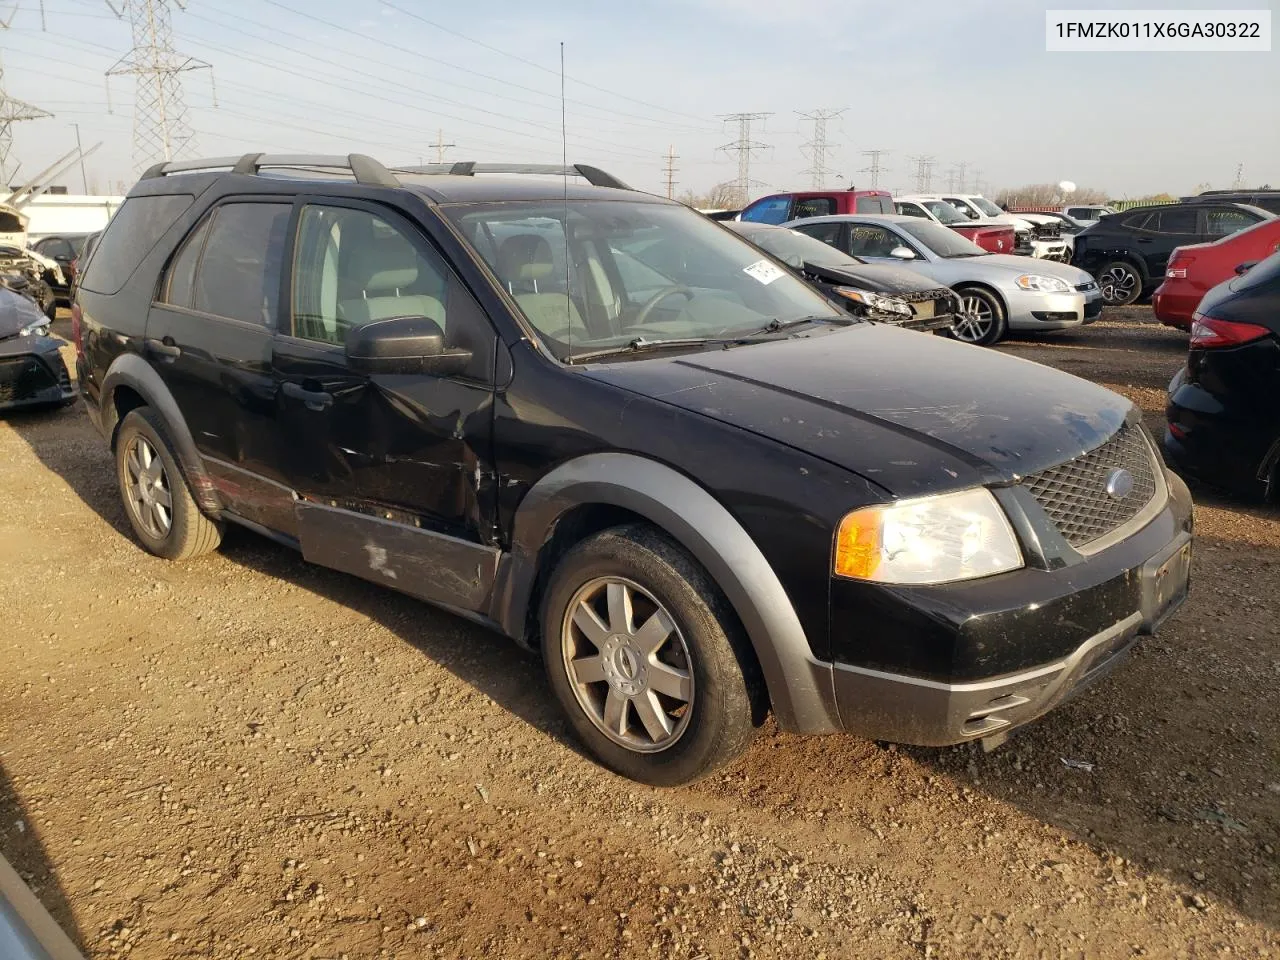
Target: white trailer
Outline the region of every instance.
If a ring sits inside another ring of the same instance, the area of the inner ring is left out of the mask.
[[[30,200],[21,210],[27,220],[26,231],[31,244],[45,236],[60,235],[80,235],[94,233],[103,229],[110,218],[124,201],[124,197],[116,196],[63,195],[46,193]]]

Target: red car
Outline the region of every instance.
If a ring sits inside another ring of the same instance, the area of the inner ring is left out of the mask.
[[[1165,270],[1163,282],[1153,295],[1152,304],[1156,318],[1163,324],[1187,330],[1191,328],[1193,314],[1207,291],[1232,276],[1240,265],[1260,261],[1280,249],[1280,219],[1271,219],[1212,242],[1177,247],[1172,252]]]

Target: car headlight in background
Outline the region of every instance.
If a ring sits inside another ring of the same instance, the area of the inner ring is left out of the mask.
[[[1013,529],[991,492],[983,487],[953,493],[862,508],[844,516],[837,531],[832,572],[838,576],[891,584],[935,584],[979,578],[1020,568],[1025,564]]]
[[[1032,292],[1051,293],[1066,293],[1071,292],[1071,287],[1064,281],[1058,278],[1039,275],[1023,275],[1016,278],[1015,283],[1021,289]]]
[[[19,336],[48,336],[50,331],[50,321],[46,318],[41,318],[40,320],[34,321],[19,330]]]
[[[872,312],[895,316],[910,317],[914,315],[910,306],[905,302],[892,297],[850,287],[836,287],[835,292],[845,299],[865,305]]]

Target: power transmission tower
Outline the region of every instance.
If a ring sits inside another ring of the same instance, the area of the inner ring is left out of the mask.
[[[113,76],[132,75],[136,78],[133,132],[133,152],[135,165],[139,170],[160,158],[167,161],[192,153],[194,134],[186,120],[186,108],[180,75],[188,71],[213,68],[207,62],[178,53],[173,46],[170,0],[123,0],[119,8],[106,0],[107,5],[117,17],[129,17],[134,47],[106,71],[108,108],[111,113],[109,80]],[[173,0],[181,9],[185,9],[185,0]]]
[[[801,151],[810,150],[806,155],[810,159],[812,166],[801,173],[811,175],[813,187],[819,189],[824,188],[827,171],[826,160],[828,149],[826,130],[827,121],[838,117],[849,108],[819,109],[809,113],[797,112],[799,116],[813,122],[813,138],[801,145]]]
[[[889,151],[876,149],[872,150],[862,151],[862,155],[869,158],[869,163],[867,167],[863,168],[857,172],[864,173],[869,173],[871,178],[870,186],[874,189],[878,187],[881,173],[885,172],[888,168],[882,166],[880,161],[882,156],[887,155]]]
[[[738,172],[734,187],[737,202],[744,207],[749,199],[750,188],[753,182],[749,175],[750,159],[752,155],[770,148],[769,144],[751,140],[751,124],[756,121],[765,121],[772,113],[739,113],[721,116],[722,121],[738,123],[738,138],[717,148],[727,154],[737,154]]]
[[[909,157],[916,163],[915,188],[917,193],[929,193],[932,189],[932,171],[935,161],[934,155]]]
[[[456,147],[455,143],[445,143],[443,140],[443,131],[439,128],[437,140],[433,145],[436,150],[436,163],[444,163],[444,158],[445,150]]]
[[[947,170],[947,190],[950,192],[957,192],[956,183],[957,183],[958,169],[953,166]]]
[[[1237,166],[1233,180],[1232,187],[1237,190],[1242,189],[1244,185],[1243,174],[1243,164],[1241,161]]]
[[[16,172],[17,166],[10,167],[9,160],[13,142],[13,123],[48,118],[53,114],[26,102],[12,97],[5,92],[3,78],[3,64],[0,62],[0,187],[7,188],[10,184],[10,179]],[[0,22],[0,26],[7,30],[14,17],[12,13],[7,21]]]
[[[955,189],[958,193],[963,193],[967,192],[966,172],[969,165],[967,161],[961,161],[956,164],[958,175],[958,183]]]
[[[670,144],[664,168],[664,174],[666,185],[666,194],[669,200],[674,198],[674,189],[677,182],[674,178],[676,170],[675,162],[679,157],[674,152],[674,146]]]

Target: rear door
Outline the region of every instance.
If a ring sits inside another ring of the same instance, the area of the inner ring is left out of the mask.
[[[1134,240],[1137,252],[1144,258],[1149,279],[1154,283],[1163,277],[1169,257],[1175,247],[1200,242],[1198,211],[1195,207],[1187,205],[1171,205],[1152,212],[1142,226],[1134,232]]]
[[[229,197],[219,202],[192,228],[169,262],[148,317],[144,349],[179,406],[198,449],[225,499],[249,519],[275,527],[271,517],[260,514],[252,471],[263,458],[262,439],[274,415],[274,389],[270,366],[272,334],[277,321],[284,254],[293,201],[274,197]]]

